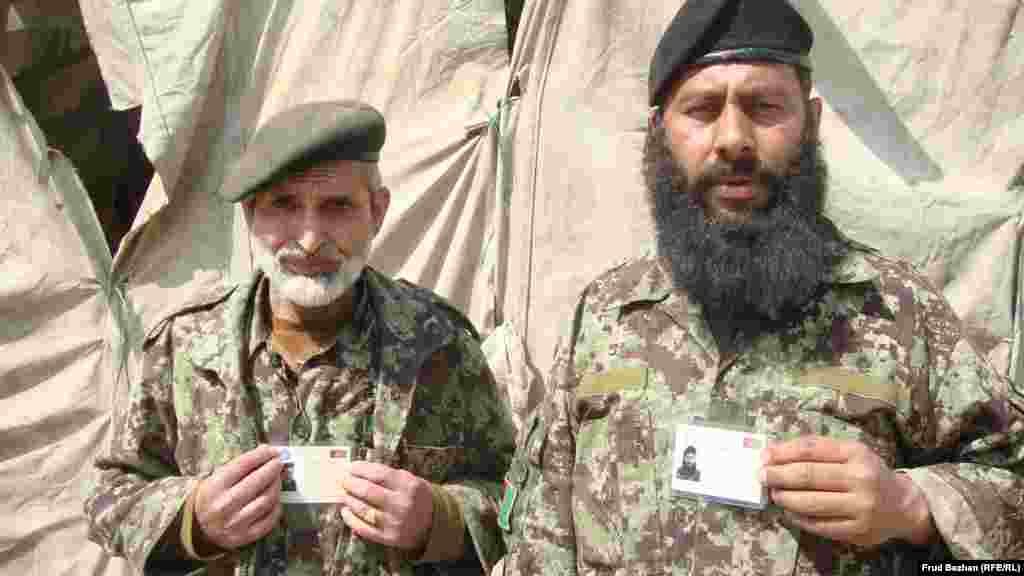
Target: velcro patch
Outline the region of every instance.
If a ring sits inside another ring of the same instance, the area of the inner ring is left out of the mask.
[[[904,392],[899,385],[875,378],[868,375],[840,367],[820,367],[806,370],[799,376],[798,381],[799,385],[830,388],[838,392],[846,394],[853,394],[866,398],[877,400],[895,406],[899,404],[900,396]]]
[[[582,396],[586,395],[607,394],[620,391],[629,388],[636,388],[644,386],[647,381],[647,367],[636,366],[618,368],[595,374],[591,373],[585,374],[581,380],[577,393]]]

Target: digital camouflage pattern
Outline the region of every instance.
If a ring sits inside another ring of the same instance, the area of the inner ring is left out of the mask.
[[[171,316],[148,335],[139,369],[130,375],[130,395],[115,416],[116,428],[109,451],[97,461],[102,477],[84,507],[90,520],[90,537],[111,553],[126,557],[138,572],[186,573],[204,564],[187,560],[179,539],[180,511],[197,480],[260,443],[303,445],[350,445],[360,458],[403,468],[444,487],[460,504],[468,531],[466,558],[456,563],[414,564],[397,551],[352,536],[335,505],[288,505],[280,526],[258,542],[206,566],[209,574],[476,574],[491,567],[505,551],[496,522],[496,500],[515,445],[512,420],[479,348],[478,335],[466,319],[433,293],[402,281],[393,281],[368,268],[362,278],[355,321],[340,329],[336,346],[309,361],[295,374],[269,346],[269,309],[266,284],[258,275],[252,282]],[[372,435],[368,433],[366,414],[373,413]]]
[[[822,297],[806,307],[803,321],[781,333],[763,334],[738,354],[721,357],[697,306],[672,286],[668,269],[653,256],[632,261],[609,271],[590,285],[581,298],[567,343],[560,347],[549,397],[528,421],[507,479],[506,503],[514,500],[506,539],[510,552],[504,563],[505,574],[725,575],[890,574],[915,573],[915,558],[953,555],[962,558],[1018,558],[1024,556],[1024,400],[982,360],[962,335],[960,324],[943,298],[906,265],[857,249],[835,269]],[[712,399],[744,406],[753,428],[778,440],[813,434],[863,441],[878,452],[892,468],[905,469],[924,491],[943,541],[925,549],[892,542],[874,550],[840,544],[785,526],[779,509],[771,505],[761,513],[672,494],[674,431],[693,416],[707,416]]]

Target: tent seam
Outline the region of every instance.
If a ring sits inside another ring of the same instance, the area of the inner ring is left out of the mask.
[[[542,72],[537,84],[537,93],[535,109],[536,113],[533,148],[533,161],[531,165],[530,213],[529,230],[530,238],[527,262],[527,274],[526,313],[524,317],[524,333],[529,333],[530,325],[534,264],[536,212],[537,186],[539,179],[538,159],[541,151],[540,137],[542,124],[539,120],[543,106],[544,96],[554,51],[554,47],[558,39],[563,21],[566,7],[564,0],[559,2],[558,17],[549,41],[544,48],[546,52]]]
[[[149,78],[155,94],[157,86],[156,78],[153,74],[148,52],[144,44],[132,7],[127,2],[123,5],[128,12],[131,23],[132,29],[135,34],[144,62],[147,78]],[[167,122],[165,113],[161,105],[159,98],[153,97],[154,104],[163,129],[165,137],[171,138],[172,135]],[[145,89],[143,92],[143,106],[145,106]]]

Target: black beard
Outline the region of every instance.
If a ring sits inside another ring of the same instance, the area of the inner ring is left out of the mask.
[[[673,283],[703,307],[704,317],[720,349],[730,350],[768,330],[780,330],[803,316],[799,312],[821,288],[831,269],[848,253],[850,245],[823,212],[828,171],[820,152],[820,143],[809,137],[802,143],[798,163],[788,174],[778,175],[752,161],[726,166],[724,170],[752,176],[770,191],[769,205],[753,213],[747,223],[709,222],[701,202],[705,191],[715,184],[715,174],[706,174],[691,184],[684,168],[676,164],[668,145],[662,124],[648,131],[644,154],[644,173],[660,257],[670,265]]]

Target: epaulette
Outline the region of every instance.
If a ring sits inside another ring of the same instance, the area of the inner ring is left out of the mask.
[[[213,290],[202,293],[190,299],[185,303],[175,308],[170,312],[161,317],[145,334],[142,346],[148,346],[154,338],[158,336],[166,327],[174,319],[184,315],[211,310],[225,301],[237,290],[237,285],[222,285]]]

